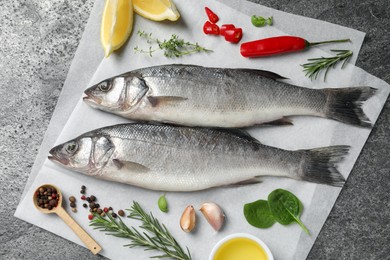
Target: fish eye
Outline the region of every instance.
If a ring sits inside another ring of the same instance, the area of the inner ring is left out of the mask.
[[[77,150],[78,146],[76,142],[70,142],[72,143],[68,143],[65,147],[65,149],[68,153],[72,154]]]
[[[100,91],[107,92],[111,89],[111,85],[107,83],[109,82],[105,81],[103,82],[102,82],[97,86]]]

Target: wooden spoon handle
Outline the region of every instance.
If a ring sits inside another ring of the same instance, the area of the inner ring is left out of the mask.
[[[58,207],[56,211],[57,215],[70,227],[83,242],[91,252],[95,255],[100,252],[102,248],[100,246],[80,225],[61,207]]]

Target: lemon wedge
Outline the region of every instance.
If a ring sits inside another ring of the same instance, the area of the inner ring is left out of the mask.
[[[132,0],[106,0],[105,7],[103,13],[101,29],[101,42],[103,46],[105,57],[107,57],[114,51],[118,49],[125,43],[129,36],[132,30],[133,24],[133,7]]]
[[[160,21],[168,19],[168,20],[175,21],[179,19],[180,15],[174,3],[170,0],[133,0],[134,11],[138,14],[148,19],[155,21]]]

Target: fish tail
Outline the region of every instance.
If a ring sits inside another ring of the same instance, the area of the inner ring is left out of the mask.
[[[307,150],[302,150],[303,156],[301,166],[300,178],[303,180],[318,183],[330,185],[335,186],[341,186],[344,184],[345,180],[336,167],[337,163],[339,163],[348,153],[350,146],[341,145],[337,146],[333,146],[318,148]]]
[[[346,123],[359,126],[366,127],[371,127],[372,125],[369,119],[364,112],[362,108],[363,103],[367,100],[374,95],[377,89],[370,87],[353,87],[351,88],[346,88],[326,89],[322,90],[327,94],[327,98],[326,117],[334,119]]]

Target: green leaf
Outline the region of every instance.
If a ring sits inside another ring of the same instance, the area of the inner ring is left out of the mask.
[[[287,225],[293,222],[297,222],[306,233],[309,234],[308,230],[301,221],[299,217],[302,211],[303,207],[301,203],[297,197],[293,194],[286,190],[281,189],[277,189],[270,193],[268,197],[268,201],[270,210],[276,221],[283,225]]]
[[[262,228],[268,228],[272,226],[276,221],[270,210],[269,203],[265,200],[257,200],[257,201],[250,203],[245,204],[244,207],[243,212],[244,210],[244,215],[249,224],[255,227]]]

